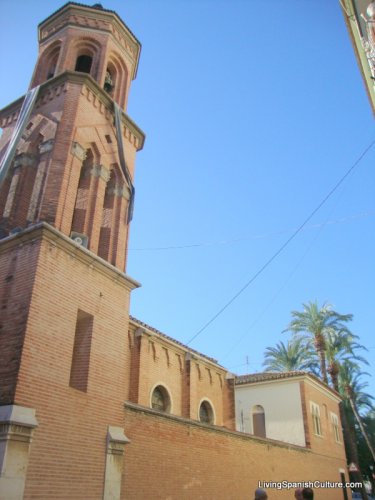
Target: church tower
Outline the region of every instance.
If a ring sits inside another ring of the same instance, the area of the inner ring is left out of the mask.
[[[34,498],[120,499],[123,450],[128,441],[124,433],[124,401],[129,398],[131,354],[128,336],[130,292],[140,284],[125,274],[127,244],[134,199],[134,172],[136,152],[143,148],[144,134],[126,113],[131,82],[136,76],[141,47],[139,41],[116,13],[97,4],[89,6],[70,1],[38,25],[39,54],[28,93],[0,111],[0,122],[3,132],[0,142],[0,485],[0,500],[16,500]]]
[[[125,113],[131,84],[136,75],[141,47],[139,42],[116,13],[105,9],[99,4],[89,7],[69,2],[39,25],[39,56],[29,87],[38,91],[29,116],[26,109],[21,116],[23,97],[2,110],[0,116],[4,130],[0,145],[3,155],[15,129],[23,128],[16,145],[15,157],[0,191],[0,230],[3,236],[19,231],[39,222],[45,221],[121,270],[125,270],[129,223],[131,219],[134,197],[133,177],[136,152],[143,147],[144,134]]]

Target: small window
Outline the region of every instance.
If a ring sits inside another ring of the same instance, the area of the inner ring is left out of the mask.
[[[92,57],[91,57],[87,55],[82,55],[77,58],[76,62],[75,71],[87,73],[90,73],[92,62]]]
[[[314,433],[315,435],[322,436],[321,420],[320,415],[320,406],[315,403],[311,402],[311,411],[313,423],[313,427]]]
[[[200,422],[208,424],[213,424],[214,422],[214,415],[213,410],[209,402],[207,401],[203,401],[200,406],[199,411],[199,418]]]
[[[111,144],[112,142],[111,136],[109,135],[105,135],[105,140],[106,138],[107,143]]]
[[[338,417],[336,414],[332,413],[330,414],[331,418],[331,422],[333,433],[335,440],[337,443],[341,443],[339,431],[339,422]]]
[[[265,438],[266,437],[265,414],[264,408],[260,405],[255,405],[252,409],[253,434],[256,436]]]
[[[153,409],[164,412],[169,412],[171,404],[170,403],[170,399],[169,395],[167,391],[164,387],[159,385],[153,391],[151,401],[151,405]]]

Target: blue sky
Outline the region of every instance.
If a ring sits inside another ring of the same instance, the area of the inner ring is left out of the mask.
[[[147,134],[145,149],[138,154],[135,179],[136,193],[135,213],[131,230],[128,273],[143,284],[132,296],[131,314],[183,342],[188,342],[255,274],[305,220],[375,138],[373,117],[337,0],[268,0],[114,0],[103,3],[105,8],[116,10],[143,44],[138,76],[131,88],[128,113]],[[289,338],[283,331],[290,319],[290,312],[310,300],[332,303],[338,312],[355,314],[351,327],[369,349],[367,356],[372,365],[368,370],[374,376],[375,346],[373,320],[374,303],[375,207],[375,145],[300,233],[249,287],[191,343],[192,347],[211,356],[236,373],[261,371],[264,349]],[[0,81],[0,106],[4,106],[26,92],[37,56],[37,24],[62,5],[61,1],[0,0],[2,22],[0,51],[2,74]],[[373,382],[369,391],[375,394]]]

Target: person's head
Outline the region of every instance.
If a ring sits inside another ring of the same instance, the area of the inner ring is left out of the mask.
[[[254,499],[257,500],[266,500],[268,499],[268,495],[267,495],[266,491],[260,488],[257,488],[255,491],[255,495]]]
[[[295,491],[294,495],[296,500],[303,500],[302,492],[302,488],[297,488]]]
[[[302,499],[305,500],[313,500],[314,496],[313,490],[310,488],[304,488],[302,491]]]

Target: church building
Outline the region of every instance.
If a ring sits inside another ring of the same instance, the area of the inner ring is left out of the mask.
[[[0,125],[3,130],[0,146],[0,500],[69,500],[171,499],[246,500],[259,485],[269,483],[269,498],[293,499],[293,483],[310,481],[321,490],[315,497],[330,500],[351,498],[350,490],[337,483],[349,481],[338,410],[339,395],[316,378],[301,371],[282,375],[260,374],[237,377],[211,357],[198,352],[130,315],[130,294],[140,284],[126,273],[127,248],[134,204],[134,175],[137,152],[144,148],[144,131],[126,114],[130,85],[137,75],[141,44],[117,13],[98,4],[90,6],[70,1],[39,24],[39,55],[27,94],[0,110]]]

